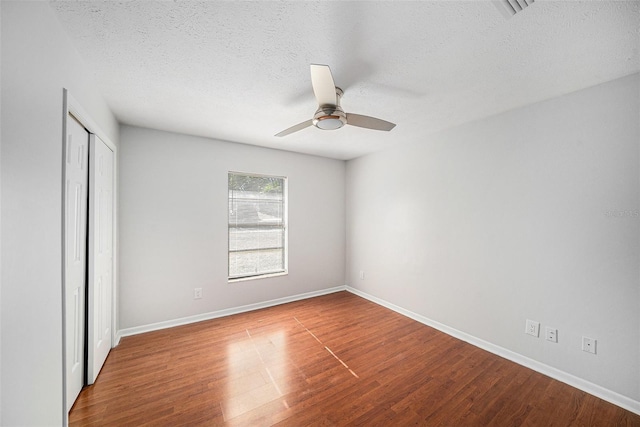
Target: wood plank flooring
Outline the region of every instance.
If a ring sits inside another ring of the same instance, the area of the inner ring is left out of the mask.
[[[640,426],[640,417],[581,391],[480,349],[347,292],[341,292],[261,310],[125,338],[110,354],[95,384],[82,391],[70,414],[70,426],[213,426],[217,425],[240,426],[400,426],[411,425],[446,426]]]

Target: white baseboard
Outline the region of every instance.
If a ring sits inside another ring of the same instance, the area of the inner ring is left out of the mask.
[[[114,345],[117,345],[122,337],[134,335],[193,323],[232,315],[270,307],[296,301],[315,297],[346,290],[345,285],[281,298],[237,307],[180,318],[141,326],[123,329],[117,332]]]
[[[640,402],[585,380],[512,351],[483,340],[420,315],[354,288],[346,286],[347,291],[359,296],[440,331],[468,343],[538,372],[588,393],[634,413],[640,415]]]

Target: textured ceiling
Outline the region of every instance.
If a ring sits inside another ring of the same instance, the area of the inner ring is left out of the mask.
[[[118,120],[122,123],[336,158],[349,159],[394,145],[424,141],[429,133],[634,73],[640,70],[640,1],[551,1],[539,0],[512,17],[506,17],[500,2],[482,1],[271,2],[189,1],[52,1],[51,6],[94,75],[96,81]],[[312,127],[283,138],[272,136],[281,130],[312,117],[316,106],[310,82],[309,63],[329,64],[336,82],[345,92],[341,102],[345,111],[374,116],[398,124],[392,132],[379,132],[348,126],[336,131],[323,131]]]

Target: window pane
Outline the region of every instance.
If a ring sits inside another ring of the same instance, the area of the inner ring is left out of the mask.
[[[285,271],[285,222],[284,178],[278,177],[256,176],[229,173],[229,277],[233,278]]]
[[[271,250],[261,250],[234,252],[229,251],[229,263],[230,277],[240,277],[280,272],[284,270],[284,251],[281,249],[273,249]]]
[[[255,228],[243,228],[229,227],[229,250],[233,251],[263,248],[283,248],[283,237],[284,231],[281,227]]]

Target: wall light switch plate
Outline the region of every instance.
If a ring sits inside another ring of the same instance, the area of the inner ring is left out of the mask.
[[[539,322],[527,319],[526,324],[525,333],[531,335],[535,337],[539,337]]]
[[[546,340],[549,341],[557,343],[558,341],[558,331],[556,328],[546,327]]]

